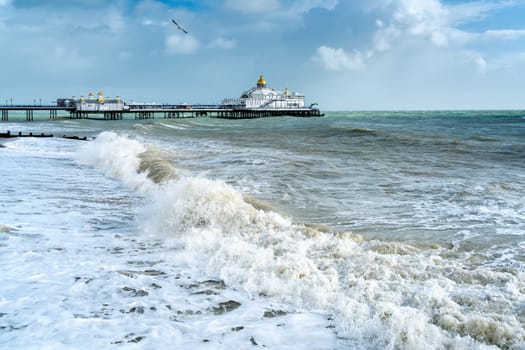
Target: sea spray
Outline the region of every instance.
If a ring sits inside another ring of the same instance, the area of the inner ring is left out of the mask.
[[[151,191],[153,187],[153,182],[149,180],[146,173],[138,171],[140,166],[141,161],[139,155],[147,150],[146,146],[139,142],[128,138],[124,135],[120,135],[114,132],[102,132],[97,136],[95,140],[79,149],[76,155],[77,160],[83,164],[87,164],[104,171],[105,175],[112,178],[118,179],[131,189],[135,190],[141,194]]]
[[[484,266],[469,266],[464,253],[453,252],[449,247],[421,248],[371,240],[362,241],[349,234],[310,229],[274,212],[257,209],[245,201],[240,193],[222,181],[196,177],[170,178],[157,184],[148,179],[148,166],[141,167],[140,155],[148,149],[136,141],[111,133],[103,133],[80,157],[113,177],[121,178],[124,184],[147,196],[148,203],[139,221],[144,233],[162,238],[177,249],[170,254],[189,256],[196,266],[254,297],[266,297],[285,302],[298,310],[318,310],[333,316],[337,333],[356,348],[424,349],[429,348],[520,348],[525,346],[525,334],[518,315],[514,312],[524,302],[523,293],[514,291],[523,289],[523,276],[507,272],[496,272]],[[501,301],[490,299],[489,295],[501,295]],[[118,144],[125,149],[110,153]],[[486,276],[482,283],[477,276]]]

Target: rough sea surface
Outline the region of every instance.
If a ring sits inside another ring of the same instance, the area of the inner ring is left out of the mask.
[[[525,111],[460,112],[328,112],[324,118],[270,118],[238,121],[203,118],[106,121],[70,120],[25,122],[13,120],[0,123],[0,132],[53,133],[53,138],[0,139],[0,333],[0,349],[181,349],[525,349]],[[90,142],[56,137],[64,135],[87,136]]]

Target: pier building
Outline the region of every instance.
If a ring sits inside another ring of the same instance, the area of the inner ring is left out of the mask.
[[[278,91],[269,87],[268,86],[262,74],[261,74],[257,82],[256,86],[246,91],[238,98],[225,98],[222,103],[223,105],[237,109],[292,109],[305,108],[304,95],[294,92],[289,91],[286,87],[284,91]]]
[[[103,92],[99,91],[95,100],[93,92],[90,92],[87,99],[83,96],[77,99],[75,96],[69,99],[62,98],[57,100],[57,106],[62,107],[66,107],[71,108],[79,112],[117,112],[122,111],[127,108],[124,102],[119,96],[113,99],[109,98],[105,98]]]

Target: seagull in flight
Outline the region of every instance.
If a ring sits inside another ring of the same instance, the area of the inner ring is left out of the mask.
[[[175,25],[176,25],[178,29],[182,31],[183,33],[188,34],[188,32],[181,27],[173,18],[172,21]]]

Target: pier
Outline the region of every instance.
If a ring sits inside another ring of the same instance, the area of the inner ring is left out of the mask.
[[[29,122],[34,121],[36,113],[41,118],[53,120],[60,119],[81,119],[104,120],[115,120],[132,119],[139,120],[159,118],[169,119],[176,118],[190,118],[205,117],[227,119],[248,119],[283,116],[304,117],[320,117],[324,115],[317,108],[298,108],[268,109],[260,108],[256,109],[238,108],[233,108],[220,105],[150,105],[142,104],[140,105],[126,105],[125,108],[117,110],[79,110],[74,107],[56,106],[35,106],[27,105],[5,106],[0,106],[1,116],[1,121],[9,121],[9,116],[16,112],[18,119],[22,118]]]
[[[323,116],[315,103],[306,108],[304,95],[291,91],[287,88],[283,91],[270,88],[261,74],[255,86],[241,94],[240,98],[225,98],[221,104],[204,105],[200,104],[177,104],[133,103],[127,104],[118,96],[114,98],[105,97],[103,92],[99,91],[96,97],[91,91],[86,98],[82,97],[58,98],[55,105],[24,105],[8,106],[6,100],[6,105],[0,107],[2,121],[9,121],[9,112],[25,113],[25,121],[34,121],[36,114],[43,115],[49,115],[49,119],[80,119],[113,120],[133,119],[138,120],[158,118],[192,118],[203,117],[227,119],[249,119],[284,116],[301,117],[319,117]]]
[[[1,116],[1,121],[9,121],[9,112],[16,112],[25,113],[25,121],[34,121],[34,116],[35,112],[40,112],[49,114],[49,119],[58,119],[58,111],[67,111],[67,109],[63,107],[59,107],[55,105],[47,105],[43,106],[41,105],[37,106],[31,105],[15,105],[11,106],[0,106]]]

